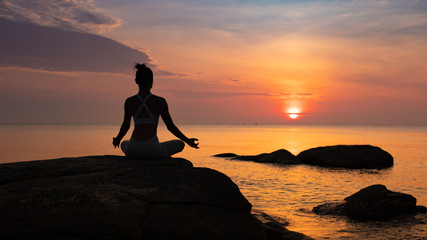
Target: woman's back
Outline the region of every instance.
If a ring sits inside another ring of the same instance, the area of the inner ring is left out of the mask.
[[[133,116],[134,120],[135,126],[132,136],[135,140],[142,141],[154,136],[157,134],[157,130],[158,120],[160,115],[162,111],[164,99],[160,97],[151,94],[141,95],[138,94],[127,99],[125,105],[125,110],[129,112]]]

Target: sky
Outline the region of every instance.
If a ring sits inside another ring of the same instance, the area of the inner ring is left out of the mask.
[[[207,1],[185,0],[128,0],[124,1],[102,0],[0,0],[0,124],[121,124],[124,100],[138,92],[132,67],[137,62],[146,63],[153,69],[155,80],[152,92],[167,99],[172,117],[177,124],[331,124],[427,125],[427,13],[427,0],[363,0],[323,1],[319,0],[285,1],[264,0],[257,1],[231,0]]]

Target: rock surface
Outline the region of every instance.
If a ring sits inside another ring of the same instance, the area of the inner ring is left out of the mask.
[[[302,162],[301,161],[288,151],[284,149],[279,149],[279,150],[269,153],[264,153],[257,155],[239,155],[232,153],[225,153],[214,155],[214,157],[219,157],[230,158],[234,160],[252,161],[262,163],[267,163],[288,164],[299,164]]]
[[[326,203],[313,208],[313,212],[320,214],[345,215],[350,218],[361,221],[386,220],[399,215],[412,214],[417,212],[421,212],[422,206],[416,206],[416,198],[408,194],[390,191],[383,185],[378,184],[367,187],[348,197],[342,202]]]
[[[300,233],[292,231],[287,230],[284,226],[286,226],[289,224],[287,222],[283,220],[277,219],[268,215],[261,211],[255,210],[252,212],[261,223],[262,226],[266,234],[270,240],[279,240],[283,239],[296,240],[313,240],[313,239]]]
[[[0,164],[0,239],[110,239],[269,239],[263,225],[251,213],[251,205],[240,192],[237,186],[225,175],[212,169],[202,168],[193,168],[192,163],[184,159],[175,158],[146,160],[129,159],[119,156],[94,156],[90,157],[71,158],[4,164]]]
[[[317,206],[312,209],[313,212],[320,215],[345,215],[344,209],[345,203],[345,201],[340,201],[338,202],[331,202],[322,204]]]
[[[376,169],[387,168],[393,166],[393,157],[387,152],[378,147],[376,147],[369,145],[338,145],[334,146],[319,147],[306,150],[296,156],[305,164],[316,165],[326,167],[337,167],[355,169],[365,168],[370,169]]]

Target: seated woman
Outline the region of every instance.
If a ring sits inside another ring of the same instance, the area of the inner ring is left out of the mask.
[[[135,67],[137,69],[135,80],[139,87],[139,91],[137,95],[127,98],[124,107],[124,119],[118,134],[113,140],[114,147],[119,147],[121,140],[126,134],[130,127],[131,118],[133,117],[134,121],[134,129],[130,141],[122,141],[121,148],[126,156],[134,158],[155,158],[168,157],[183,150],[185,143],[194,148],[198,148],[198,139],[192,138],[187,138],[176,126],[173,122],[169,112],[167,103],[164,98],[151,94],[151,90],[153,83],[153,72],[144,64],[136,64]],[[159,143],[157,136],[157,129],[159,116],[161,116],[168,130],[177,137],[183,141],[175,140]]]

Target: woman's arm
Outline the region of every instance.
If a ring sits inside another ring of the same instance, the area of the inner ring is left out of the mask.
[[[161,115],[162,118],[168,130],[178,138],[185,142],[186,143],[190,146],[197,149],[199,144],[195,142],[199,140],[195,138],[187,138],[178,128],[175,124],[174,124],[169,112],[167,103],[165,99],[162,99]]]
[[[131,118],[131,114],[129,112],[129,105],[128,100],[129,102],[128,98],[125,102],[124,109],[124,117],[123,122],[120,128],[120,130],[117,136],[113,138],[113,145],[115,148],[120,146],[120,143],[122,139],[126,134],[130,127]]]

